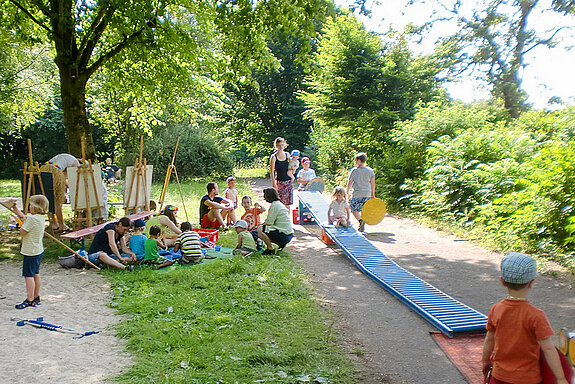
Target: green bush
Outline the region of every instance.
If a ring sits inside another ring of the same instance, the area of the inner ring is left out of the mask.
[[[180,178],[213,177],[223,177],[231,175],[233,170],[233,161],[226,151],[217,143],[215,139],[200,128],[191,126],[185,123],[170,124],[164,129],[156,133],[150,138],[144,140],[143,157],[154,166],[154,180],[163,179],[172,160],[178,137],[180,138],[175,158],[174,164]],[[125,153],[123,161],[131,165],[138,156],[135,150]]]

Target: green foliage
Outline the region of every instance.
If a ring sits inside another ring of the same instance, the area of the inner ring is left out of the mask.
[[[144,141],[143,157],[147,159],[147,163],[154,165],[154,179],[162,181],[172,160],[178,136],[180,138],[174,163],[180,178],[213,177],[225,177],[231,175],[233,168],[233,162],[226,149],[216,142],[213,137],[200,128],[185,122],[169,124],[165,129],[160,129],[150,138]],[[135,151],[124,154],[123,161],[128,165],[132,164],[139,155],[137,151],[140,147],[132,149]]]
[[[293,383],[308,375],[310,379],[323,378],[326,382],[353,383],[351,367],[326,330],[328,318],[318,310],[309,288],[303,281],[303,276],[288,255],[271,258],[259,256],[248,258],[235,257],[185,268],[181,267],[164,273],[143,268],[131,274],[109,273],[115,292],[113,306],[130,317],[118,326],[119,336],[127,340],[128,349],[135,355],[136,364],[118,378],[119,382],[142,383],[151,381],[165,383],[251,382],[263,380],[278,383]]]

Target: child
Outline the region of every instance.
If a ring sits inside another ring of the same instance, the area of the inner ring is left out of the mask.
[[[313,179],[317,177],[314,170],[310,168],[311,160],[307,157],[303,157],[301,161],[303,169],[300,170],[297,174],[297,180],[299,184],[298,191],[305,190],[307,184]]]
[[[242,199],[242,206],[245,210],[245,212],[240,219],[248,222],[248,230],[252,231],[256,230],[260,223],[260,214],[267,210],[262,205],[257,202],[252,206],[252,200],[250,196],[244,196]]]
[[[359,222],[359,231],[363,232],[365,228],[365,223],[361,218],[361,212],[364,204],[371,198],[375,198],[375,173],[370,167],[366,166],[367,155],[364,153],[358,153],[355,157],[355,167],[351,169],[348,181],[347,190],[347,195],[350,196],[350,191],[353,186],[353,194],[350,200],[350,208],[354,216]]]
[[[329,222],[331,223],[335,222],[335,226],[337,229],[340,225],[346,228],[349,226],[350,208],[348,203],[346,199],[346,193],[344,188],[337,185],[332,196],[332,201],[329,206],[328,213]]]
[[[295,180],[295,176],[296,172],[299,167],[299,161],[300,151],[296,149],[295,149],[291,151],[291,157],[288,163],[288,168],[287,173],[290,178],[291,178],[292,182],[292,184]]]
[[[23,222],[20,231],[22,238],[21,253],[23,256],[23,265],[22,274],[25,279],[27,295],[27,297],[22,303],[15,305],[15,309],[23,309],[27,307],[35,307],[40,304],[40,295],[41,282],[39,272],[40,265],[44,252],[43,243],[43,239],[45,227],[45,216],[49,208],[49,201],[44,195],[32,195],[29,200],[29,214],[25,215],[17,208],[15,201],[11,201],[12,205],[9,209],[19,217]]]
[[[234,225],[235,230],[238,235],[238,243],[234,250],[234,254],[240,254],[245,256],[257,251],[257,247],[251,232],[248,229],[248,225],[246,221],[242,220],[238,220]]]
[[[159,259],[158,248],[165,249],[166,247],[163,241],[159,237],[161,233],[161,229],[158,225],[154,225],[149,228],[149,236],[146,240],[144,245],[145,251],[144,259],[143,263],[150,264],[155,262]]]
[[[201,250],[201,246],[200,237],[198,233],[192,230],[192,225],[188,222],[182,222],[181,227],[182,233],[177,237],[174,252],[181,250],[181,256],[180,263],[186,265],[199,263],[203,260],[204,256]]]
[[[508,292],[507,298],[494,305],[490,311],[486,327],[488,332],[485,339],[482,358],[484,375],[488,372],[492,361],[494,366],[489,384],[522,383],[540,383],[542,379],[539,360],[541,351],[556,378],[558,384],[567,384],[556,349],[551,341],[551,337],[554,333],[544,312],[527,302],[527,296],[532,287],[537,274],[537,268],[535,260],[522,253],[512,252],[504,256],[501,265],[501,282]]]
[[[130,238],[129,243],[129,247],[136,256],[137,258],[137,262],[141,262],[144,258],[145,254],[145,244],[147,237],[145,233],[146,225],[145,221],[142,219],[137,219],[134,223],[134,234]]]
[[[233,203],[232,209],[228,210],[226,217],[224,219],[227,217],[227,225],[232,224],[236,222],[235,210],[238,206],[238,199],[237,201],[238,192],[235,188],[236,182],[236,178],[233,176],[229,176],[226,180],[228,186],[224,192],[225,197]]]

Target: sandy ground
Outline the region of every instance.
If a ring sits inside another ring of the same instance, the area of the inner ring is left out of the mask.
[[[24,279],[21,275],[21,262],[5,261],[0,262],[0,361],[1,382],[14,384],[21,383],[99,383],[119,374],[132,363],[130,357],[122,352],[124,348],[122,341],[116,338],[111,326],[121,320],[108,305],[111,293],[110,288],[104,277],[92,271],[66,270],[56,264],[44,263],[41,267],[42,288],[41,292],[42,304],[38,307],[18,310],[13,307],[25,298],[25,286]],[[100,329],[101,333],[76,340],[73,335],[36,328],[29,325],[17,326],[12,318],[31,319],[43,317],[45,322],[77,330],[82,332]]]
[[[13,305],[23,300],[25,291],[20,262],[2,261],[0,265],[0,367],[2,383],[100,383],[119,374],[131,364],[131,358],[123,353],[124,344],[115,337],[111,326],[120,320],[107,305],[111,292],[104,278],[93,271],[65,270],[54,264],[42,264],[41,271],[43,282],[41,307],[16,310]],[[307,275],[322,306],[333,314],[330,329],[355,363],[360,375],[357,383],[366,384],[386,383],[399,384],[409,383],[426,384],[446,383],[455,384],[467,382],[428,334],[435,328],[410,310],[371,279],[360,272],[338,247],[321,243],[319,229],[314,226],[295,226],[295,240],[287,247]],[[366,236],[388,256],[405,268],[464,303],[484,313],[488,312],[491,305],[506,295],[498,281],[498,266],[502,255],[486,251],[470,243],[419,225],[410,220],[396,217],[386,217],[378,226],[367,226]],[[556,332],[563,327],[575,331],[575,282],[572,276],[563,274],[560,268],[554,268],[554,272],[540,275],[531,296],[531,302],[545,310]],[[47,322],[84,331],[100,329],[103,333],[76,340],[70,335],[34,328],[30,326],[17,327],[10,317],[29,318],[43,317]],[[251,185],[261,198],[261,188],[269,186],[269,180],[253,180]]]

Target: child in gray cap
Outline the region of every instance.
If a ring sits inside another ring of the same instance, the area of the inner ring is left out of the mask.
[[[532,287],[537,274],[537,265],[534,259],[524,254],[516,252],[512,252],[505,255],[501,263],[501,282],[508,292],[508,297],[494,305],[490,310],[486,327],[488,332],[485,339],[482,357],[483,372],[486,376],[490,373],[489,384],[523,383],[528,384],[536,384],[542,381],[539,358],[542,352],[559,384],[568,384],[562,369],[558,354],[550,338],[554,333],[545,313],[528,302],[527,296]]]

